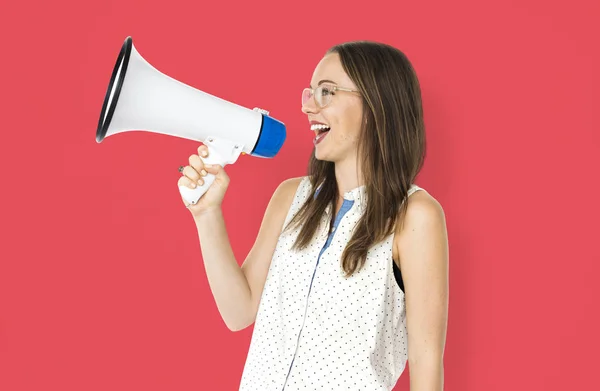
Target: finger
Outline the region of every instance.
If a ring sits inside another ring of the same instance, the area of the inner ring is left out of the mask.
[[[186,186],[192,189],[196,188],[198,186],[197,183],[193,181],[189,178],[185,176],[182,176],[178,181],[178,186]]]
[[[203,144],[198,147],[198,155],[203,157],[204,158],[208,157],[208,147],[205,145]]]
[[[201,185],[205,182],[204,181],[201,177],[201,176],[194,168],[190,166],[186,166],[183,171],[184,176],[196,183]]]
[[[198,173],[200,173],[204,167],[204,163],[205,164],[199,156],[195,154],[189,156],[189,165],[195,169]]]
[[[190,165],[199,173],[201,177],[203,177],[207,175],[207,170],[206,172],[205,167],[206,165],[198,155],[191,155],[190,158]]]

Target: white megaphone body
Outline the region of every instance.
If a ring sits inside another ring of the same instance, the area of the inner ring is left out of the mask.
[[[278,153],[286,138],[286,129],[283,123],[269,116],[265,110],[256,108],[252,110],[227,101],[186,85],[158,71],[139,55],[134,46],[131,37],[127,37],[119,54],[104,101],[96,133],[96,140],[99,144],[105,137],[128,131],[139,130],[169,135],[201,142],[207,145],[210,154],[204,161],[208,164],[218,164],[222,166],[236,162],[241,153],[267,158],[273,157]],[[215,179],[214,175],[209,174],[204,177],[204,185],[192,189],[186,186],[179,186],[180,193],[187,202],[195,204],[208,189]]]

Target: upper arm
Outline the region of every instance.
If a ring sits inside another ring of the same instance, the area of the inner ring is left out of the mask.
[[[396,237],[395,244],[397,248],[405,289],[405,298],[408,338],[408,347],[409,362],[414,365],[420,361],[437,360],[442,363],[446,334],[448,310],[448,260],[449,256],[447,234],[444,212],[440,204],[426,192],[419,192],[410,197],[402,230]]]
[[[241,267],[242,271],[246,278],[250,289],[251,303],[251,324],[255,319],[264,286],[272,258],[288,212],[294,198],[297,189],[302,178],[292,178],[282,182],[275,191],[266,209],[256,240]]]

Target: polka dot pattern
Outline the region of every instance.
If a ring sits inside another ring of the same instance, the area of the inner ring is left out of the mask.
[[[344,194],[344,203],[336,218],[333,232],[329,234],[329,217],[333,211],[329,206],[310,245],[303,251],[290,250],[301,226],[280,235],[261,297],[252,337],[240,385],[240,391],[353,390],[391,390],[404,370],[408,356],[404,293],[399,287],[393,274],[392,246],[393,234],[368,251],[366,263],[361,270],[346,278],[341,267],[341,256],[364,209],[366,195],[365,187],[361,186]],[[299,186],[284,225],[288,223],[310,194],[311,186],[308,177],[304,177]],[[414,184],[409,191],[409,196],[420,188]]]

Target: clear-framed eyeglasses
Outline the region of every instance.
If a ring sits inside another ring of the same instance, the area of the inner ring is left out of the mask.
[[[313,96],[316,103],[321,109],[328,105],[331,101],[332,97],[335,93],[335,91],[341,91],[361,93],[357,90],[340,87],[335,85],[329,84],[323,84],[314,89],[309,88],[305,88],[302,93],[302,106],[304,106]]]

